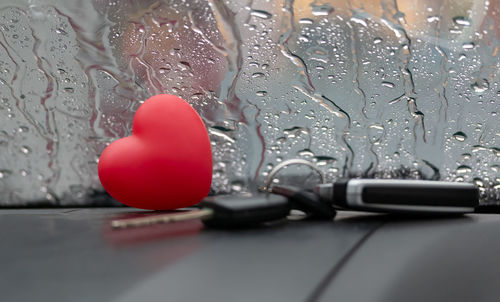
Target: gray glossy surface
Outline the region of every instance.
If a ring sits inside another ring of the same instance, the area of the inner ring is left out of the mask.
[[[500,301],[500,219],[498,215],[471,215],[455,219],[413,220],[396,220],[386,219],[385,223],[373,234],[335,277],[318,301],[378,301],[382,302],[395,301]]]
[[[134,210],[124,208],[96,209],[22,209],[0,210],[1,243],[0,254],[0,290],[2,301],[142,301],[355,301],[455,301],[500,301],[500,218],[496,215],[471,215],[457,218],[412,220],[383,215],[341,214],[332,222],[293,222],[257,229],[229,231],[203,229],[199,221],[127,230],[112,231],[109,227],[110,218],[121,217]]]
[[[276,225],[268,228],[236,231],[202,230],[199,222],[126,230],[113,231],[108,227],[109,219],[131,209],[91,209],[17,210],[0,210],[1,243],[0,255],[2,271],[0,278],[0,289],[3,301],[160,301],[197,301],[202,298],[206,301],[305,301],[316,291],[321,281],[361,238],[381,222],[371,220],[338,219],[334,222],[296,222]]]

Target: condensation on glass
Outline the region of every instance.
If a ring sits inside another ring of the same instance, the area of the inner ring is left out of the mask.
[[[331,181],[343,177],[406,178],[473,182],[480,187],[483,204],[500,202],[500,98],[499,75],[500,1],[470,0],[269,1],[203,1],[11,0],[0,3],[0,203],[7,205],[34,203],[83,204],[92,202],[102,191],[96,172],[99,155],[107,144],[131,133],[132,116],[142,101],[157,93],[175,94],[187,100],[202,116],[210,134],[214,156],[213,192],[240,192],[263,183],[271,168],[288,159],[299,158],[314,162]],[[313,176],[307,168],[297,166],[283,171],[276,181],[283,182],[287,174]]]

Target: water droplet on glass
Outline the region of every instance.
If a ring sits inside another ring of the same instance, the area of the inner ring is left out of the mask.
[[[314,157],[314,153],[309,149],[304,149],[297,152],[297,154],[301,157]]]
[[[439,16],[428,16],[427,18],[427,22],[432,23],[432,22],[436,22],[440,20]]]
[[[266,96],[267,95],[267,91],[257,91],[256,94],[257,96],[262,97]]]
[[[240,181],[233,181],[231,184],[231,190],[234,192],[240,192],[242,191],[244,187],[244,183]]]
[[[462,48],[466,50],[470,50],[474,48],[475,46],[475,44],[471,42],[470,43],[466,43],[462,44]]]
[[[20,149],[22,153],[27,154],[31,152],[31,149],[27,146],[22,146]]]
[[[299,20],[299,24],[313,24],[313,20],[309,18],[303,18]]]
[[[252,10],[250,14],[250,15],[263,19],[268,19],[272,18],[272,14],[266,11],[262,10]]]
[[[476,145],[472,146],[472,152],[475,153],[482,151],[487,151],[488,149],[481,145]]]
[[[454,139],[461,142],[465,141],[467,139],[467,135],[463,132],[459,131],[455,133],[454,132],[453,137]]]
[[[474,184],[479,187],[484,187],[484,183],[482,179],[480,178],[474,178],[473,181]]]
[[[493,153],[495,156],[500,158],[500,148],[494,147],[490,148],[490,149]]]
[[[466,18],[461,16],[456,16],[458,17],[454,17],[453,20],[457,25],[466,26],[470,26],[470,20]]]
[[[308,37],[304,35],[300,35],[298,38],[298,39],[300,42],[304,42],[305,43],[310,42],[309,38]]]
[[[188,62],[182,61],[180,62],[179,62],[178,66],[181,70],[182,71],[190,70],[191,69],[191,65]]]
[[[485,79],[481,79],[471,84],[471,87],[475,93],[482,93],[489,89],[489,82]]]
[[[68,33],[64,30],[60,28],[57,28],[56,31],[56,33],[63,35],[67,35]]]
[[[170,55],[180,57],[181,55],[181,50],[178,48],[174,48],[170,49],[169,53]]]
[[[202,99],[203,99],[203,94],[201,93],[196,93],[192,95],[191,95],[190,99],[194,101],[198,101]]]
[[[260,78],[265,76],[264,73],[257,72],[252,74],[252,78]]]
[[[164,74],[169,72],[171,70],[166,68],[161,68],[157,71],[161,74]]]
[[[388,82],[384,81],[383,83],[382,81],[382,86],[388,87],[389,88],[393,88],[395,87],[394,83],[390,82]]]
[[[337,161],[334,157],[328,156],[315,156],[314,159],[316,160],[316,164],[319,166],[323,166],[334,163]]]
[[[378,124],[373,124],[368,127],[368,131],[369,139],[371,143],[376,143],[380,141],[383,136],[385,130],[384,125],[376,123]]]
[[[12,171],[5,169],[0,169],[0,179],[2,179],[6,178],[12,174]]]
[[[364,26],[367,27],[367,24],[365,20],[360,18],[355,17],[351,17],[350,21],[351,20],[353,22]]]
[[[378,37],[377,37],[375,38],[374,38],[373,42],[374,44],[378,44],[382,42],[383,41],[382,38]]]
[[[465,161],[470,160],[472,157],[473,156],[469,153],[463,153],[461,156],[462,160]]]
[[[461,165],[456,169],[456,173],[459,174],[464,174],[472,172],[472,168],[466,165]]]
[[[329,5],[325,4],[321,5],[311,4],[312,10],[312,14],[315,16],[327,16],[333,12],[335,10]]]
[[[291,127],[293,128],[288,128],[283,130],[284,135],[285,135],[289,138],[294,138],[298,137],[303,134],[309,135],[309,131],[307,128],[301,127]]]

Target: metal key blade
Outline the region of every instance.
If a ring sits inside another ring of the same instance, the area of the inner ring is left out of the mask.
[[[110,222],[112,228],[117,229],[136,227],[165,223],[175,222],[198,219],[205,219],[210,217],[214,214],[212,209],[205,208],[203,209],[189,210],[189,211],[177,213],[173,213],[153,215],[149,215],[145,217],[126,218],[113,220]]]

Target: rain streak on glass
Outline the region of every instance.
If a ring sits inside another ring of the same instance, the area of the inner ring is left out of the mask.
[[[187,100],[205,121],[211,141],[213,154],[213,176],[212,189],[214,193],[249,192],[254,184],[261,185],[273,167],[288,159],[300,158],[312,161],[323,171],[329,182],[344,177],[434,179],[475,183],[480,187],[482,204],[500,203],[500,87],[499,82],[500,6],[496,1],[448,0],[293,1],[241,0],[230,1],[198,0],[131,1],[21,0],[0,3],[0,201],[9,205],[35,204],[39,202],[72,205],[95,203],[109,204],[96,173],[99,156],[104,148],[114,140],[131,134],[134,113],[143,100],[157,93],[175,94]],[[279,173],[279,183],[316,181],[310,170],[294,167]]]

